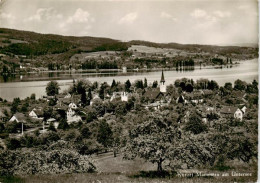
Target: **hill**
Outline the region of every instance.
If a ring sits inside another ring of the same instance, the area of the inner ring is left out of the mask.
[[[127,60],[129,65],[135,67],[140,65],[140,59],[137,66],[131,57],[134,52],[128,49],[134,45],[140,45],[154,48],[169,49],[173,49],[176,54],[171,56],[171,65],[174,65],[174,57],[180,55],[176,52],[184,52],[183,57],[176,59],[181,60],[189,59],[194,57],[203,58],[215,57],[217,54],[225,58],[235,58],[240,60],[254,58],[258,56],[258,48],[250,47],[228,46],[203,45],[191,44],[167,43],[158,43],[136,40],[125,42],[107,38],[91,37],[87,36],[83,37],[65,36],[50,34],[42,34],[33,32],[10,29],[4,28],[0,28],[0,51],[2,63],[0,63],[0,69],[3,73],[8,72],[15,72],[19,66],[25,67],[36,68],[42,67],[50,70],[71,69],[82,69],[84,63],[87,68],[99,68],[99,66],[103,68],[111,68],[111,64],[115,68],[120,68]],[[95,62],[89,62],[83,57],[78,60],[78,56],[81,57],[83,53],[89,53],[91,52],[95,52],[99,55],[94,58]],[[155,53],[149,54],[149,60],[153,62],[157,62],[162,59],[162,56]],[[116,53],[109,56],[101,56],[108,53],[98,54],[103,51],[115,51]],[[138,51],[142,58],[148,59],[147,54]],[[163,61],[153,66],[162,66]]]

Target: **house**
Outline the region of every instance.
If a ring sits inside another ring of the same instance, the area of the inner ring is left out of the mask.
[[[167,106],[169,104],[165,103],[155,102],[153,103],[149,103],[151,104],[144,105],[145,109],[152,109],[157,110],[164,106]]]
[[[206,123],[208,122],[208,115],[209,115],[216,112],[214,107],[208,106],[199,106],[197,110],[201,115],[202,119],[203,122]]]
[[[128,101],[129,97],[129,93],[125,92],[122,92],[121,95],[121,101],[129,102]]]
[[[26,118],[24,114],[22,113],[16,113],[16,115],[15,113],[9,121],[12,122],[16,121],[17,123],[22,122],[22,123],[26,122]]]
[[[202,91],[196,91],[189,93],[185,93],[185,96],[186,100],[187,100],[192,103],[196,104],[201,103],[203,103],[204,99],[203,101],[203,95]]]
[[[7,117],[0,109],[0,122],[5,122],[7,118]]]
[[[124,66],[122,68],[123,73],[127,73],[127,68],[128,67]]]
[[[72,109],[77,109],[78,108],[76,104],[72,102],[73,103],[70,103],[68,107]]]
[[[205,89],[204,91],[203,89],[203,95],[206,97],[211,96],[215,93],[211,90]]]
[[[11,116],[11,112],[10,107],[1,107],[0,110],[0,122],[4,122],[8,121],[9,117],[10,114]]]
[[[241,109],[241,111],[245,114],[247,107],[245,106],[244,105]]]
[[[36,119],[40,119],[43,118],[43,111],[40,109],[38,109],[34,108],[30,113],[29,111],[29,116]]]
[[[71,98],[72,97],[70,93],[68,93],[63,97],[66,98]]]
[[[153,102],[158,101],[159,101],[163,102],[164,100],[164,94],[157,88],[149,90],[147,90],[144,94],[143,96],[145,96],[143,97]]]
[[[177,96],[176,103],[180,103],[185,104],[183,103],[188,103],[188,101],[183,97],[185,96],[181,95],[178,97]]]
[[[229,106],[225,106],[220,110],[220,114],[224,117],[231,118],[239,119],[241,122],[243,118],[243,111],[236,107]]]
[[[82,120],[80,116],[76,114],[75,110],[73,108],[69,108],[67,112],[67,121],[70,125],[72,122],[78,122]]]
[[[113,92],[113,94],[110,99],[110,101],[114,101],[113,100],[118,98],[119,99],[120,97],[121,101],[126,101],[127,102],[129,98],[129,96],[130,94],[126,92]]]
[[[93,98],[91,99],[90,104],[91,106],[93,104],[94,100],[99,99],[100,99],[99,95],[98,94],[94,94]]]

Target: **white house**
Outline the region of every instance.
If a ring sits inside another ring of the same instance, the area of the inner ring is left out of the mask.
[[[33,111],[35,110],[32,110],[29,114],[30,117],[34,118],[38,118],[37,114]]]
[[[40,110],[38,110],[34,108],[30,113],[29,111],[29,116],[36,119],[42,119],[43,117],[43,112]]]
[[[16,115],[15,113],[9,121],[12,122],[16,121],[17,123],[21,122],[25,122],[26,120],[25,116],[23,115],[25,114],[20,113],[16,113]]]
[[[123,66],[125,67],[122,67],[123,74],[124,73],[128,72],[127,71],[127,67]]]
[[[247,108],[246,106],[243,106],[241,109],[242,112],[245,113]]]
[[[121,95],[121,101],[126,101],[127,103],[128,99],[128,95],[130,95],[126,92],[122,92]]]
[[[241,109],[240,111],[239,107],[234,114],[234,118],[239,119],[241,122],[243,118],[243,113]]]
[[[220,110],[220,114],[224,116],[225,117],[232,117],[236,119],[239,119],[241,122],[243,118],[243,111],[236,107],[224,106],[226,107],[224,107]]]
[[[76,115],[76,113],[74,109],[73,108],[69,108],[67,112],[67,121],[69,124],[73,122],[78,122],[82,120],[80,116]]]
[[[77,105],[76,104],[72,102],[72,103],[69,104],[69,108],[76,109],[77,109]]]
[[[66,94],[64,98],[71,98],[71,94],[69,93],[67,94]]]

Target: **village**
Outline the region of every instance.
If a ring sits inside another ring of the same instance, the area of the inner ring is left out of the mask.
[[[206,79],[201,79],[195,82],[191,79],[184,78],[175,81],[174,85],[172,84],[167,85],[167,78],[164,77],[164,72],[162,71],[159,83],[156,80],[148,85],[147,80],[139,80],[132,84],[129,80],[124,84],[113,82],[111,86],[106,83],[102,83],[101,85],[84,80],[74,81],[69,90],[59,94],[59,87],[56,81],[51,81],[46,88],[47,94],[37,101],[33,95],[24,100],[16,99],[11,103],[1,99],[0,115],[1,133],[1,138],[10,138],[14,137],[19,138],[26,134],[28,135],[36,132],[40,133],[44,133],[53,128],[58,129],[66,123],[67,126],[74,125],[80,123],[89,123],[95,120],[103,120],[110,121],[111,116],[116,116],[125,115],[129,112],[133,112],[137,110],[145,111],[161,111],[168,110],[173,114],[177,114],[177,123],[187,123],[187,122],[192,111],[196,111],[203,123],[210,126],[216,121],[223,119],[228,120],[246,121],[252,119],[257,112],[252,106],[257,105],[257,83],[255,80],[251,85],[237,79],[233,89],[231,83],[226,83],[224,87],[219,87],[215,81],[209,81]]]

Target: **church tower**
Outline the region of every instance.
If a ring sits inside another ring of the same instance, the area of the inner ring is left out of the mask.
[[[166,88],[164,76],[163,70],[162,73],[160,83],[160,92],[165,93],[166,93]]]

